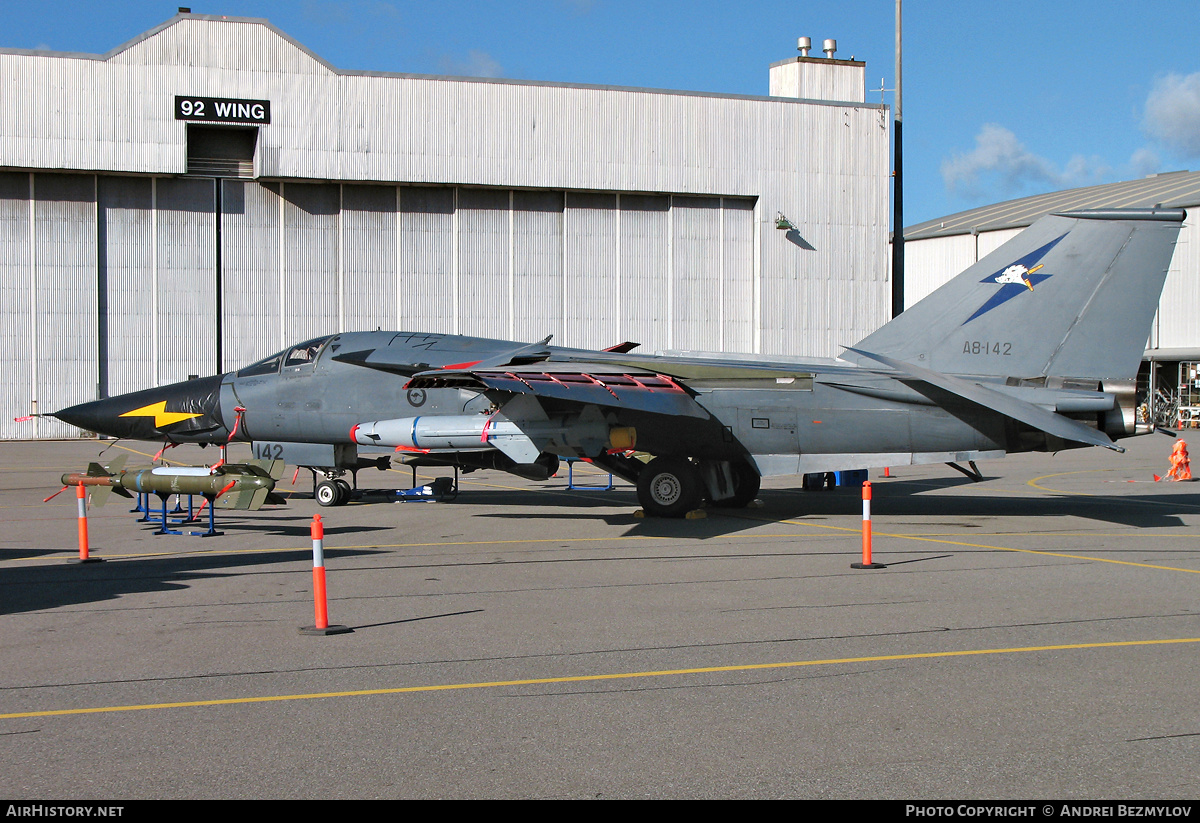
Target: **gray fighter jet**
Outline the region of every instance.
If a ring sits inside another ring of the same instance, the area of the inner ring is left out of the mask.
[[[439,334],[382,331],[338,334],[307,341],[235,372],[86,403],[55,413],[67,423],[115,437],[200,443],[253,442],[254,457],[318,468],[327,478],[316,490],[322,504],[342,503],[348,488],[340,475],[374,463],[393,449],[416,462],[505,470],[534,479],[552,474],[560,456],[586,457],[634,483],[647,514],[678,517],[707,500],[717,506],[743,506],[757,495],[761,476],[998,458],[1008,453],[1097,445],[1121,451],[1113,439],[1135,434],[1135,377],[1184,214],[1181,209],[1075,211],[1045,217],[836,359],[697,353],[637,354],[629,344],[597,351]]]

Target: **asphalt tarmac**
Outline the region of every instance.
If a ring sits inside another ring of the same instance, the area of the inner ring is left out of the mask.
[[[1125,442],[1126,455],[1094,448],[981,463],[986,480],[977,484],[942,465],[872,471],[874,559],[888,568],[860,571],[862,507],[858,488],[803,493],[796,478],[769,479],[757,507],[688,520],[639,519],[632,488],[568,491],[565,474],[541,484],[490,471],[464,475],[457,500],[317,507],[304,474],[289,505],[254,512],[217,512],[222,537],[158,536],[118,497],[89,515],[92,564],[69,563],[77,553],[76,501],[70,490],[43,504],[63,473],[130,452],[129,466],[147,465],[155,446],[87,441],[0,444],[0,796],[33,800],[176,798],[599,798],[1196,799],[1200,762],[1200,484],[1153,482],[1167,470],[1172,438],[1152,435]],[[318,512],[324,521],[330,621],[354,631],[327,637],[299,633],[314,622],[310,522]],[[409,485],[406,470],[361,473],[360,486]],[[214,452],[180,448],[166,453],[176,462],[212,463]],[[587,466],[575,480],[593,485],[604,479]]]

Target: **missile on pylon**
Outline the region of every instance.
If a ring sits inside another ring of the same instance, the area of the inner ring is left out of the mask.
[[[499,413],[486,417],[479,415],[425,416],[360,423],[351,429],[350,438],[359,445],[396,447],[401,450],[433,453],[445,451],[464,452],[497,449],[519,464],[533,464],[540,454],[572,453],[577,446],[593,454],[605,449],[632,450],[636,441],[636,431],[630,427],[612,427],[600,415],[586,420],[582,414],[572,418],[512,421]]]
[[[92,504],[102,507],[110,491],[124,497],[132,497],[131,492],[156,494],[164,498],[173,494],[200,495],[221,508],[256,510],[266,503],[285,503],[285,499],[273,493],[275,482],[283,473],[283,461],[252,461],[246,464],[224,464],[213,467],[160,467],[137,470],[126,470],[115,464],[106,467],[91,462],[86,472],[62,474],[61,481],[65,486],[83,485],[94,488]]]

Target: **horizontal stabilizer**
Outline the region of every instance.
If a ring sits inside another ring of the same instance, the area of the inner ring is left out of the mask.
[[[1041,407],[957,377],[953,377],[920,367],[887,356],[849,347],[845,347],[850,351],[887,365],[901,374],[936,386],[965,399],[1000,413],[1062,439],[1096,445],[1123,452],[1105,433]]]

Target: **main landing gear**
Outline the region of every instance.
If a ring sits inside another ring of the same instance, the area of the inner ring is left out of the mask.
[[[695,465],[684,459],[665,457],[659,457],[652,460],[641,472],[638,479],[637,488],[639,502],[647,514],[663,517],[682,517],[689,511],[698,508],[702,500],[702,487],[698,471]]]
[[[647,515],[678,518],[699,507],[707,497],[716,506],[727,508],[741,508],[749,504],[757,496],[760,486],[760,475],[748,461],[705,461],[698,463],[687,459],[671,457],[656,457],[642,469],[637,480],[638,499]]]

